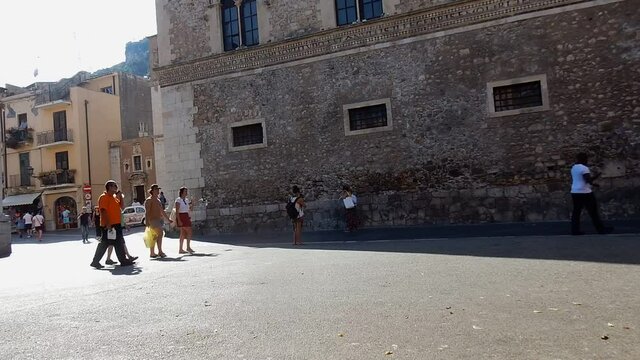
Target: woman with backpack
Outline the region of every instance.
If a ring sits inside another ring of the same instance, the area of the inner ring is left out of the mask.
[[[298,186],[292,186],[292,194],[290,197],[287,211],[292,220],[294,233],[293,245],[302,245],[302,241],[301,237],[303,224],[304,214],[304,210],[305,204],[303,195],[302,195]],[[297,215],[292,211],[288,210],[291,209],[297,211]]]

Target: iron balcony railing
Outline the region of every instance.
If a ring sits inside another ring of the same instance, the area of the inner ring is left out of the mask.
[[[75,170],[58,170],[42,173],[39,176],[42,186],[49,186],[71,184],[75,184]]]
[[[37,133],[37,140],[39,146],[57,143],[58,142],[73,142],[73,133],[71,129],[62,129],[60,130],[56,130],[41,132]]]
[[[9,176],[9,188],[27,187],[31,187],[35,186],[34,178],[32,177],[27,173],[22,173],[24,174],[10,175]]]

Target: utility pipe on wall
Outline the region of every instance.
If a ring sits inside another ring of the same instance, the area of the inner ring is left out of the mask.
[[[88,114],[88,100],[84,100],[85,114],[86,136],[87,145],[88,167],[88,181],[90,186],[92,186],[91,165],[91,158],[89,129]]]

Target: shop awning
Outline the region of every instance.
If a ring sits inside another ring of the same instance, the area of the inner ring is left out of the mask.
[[[29,205],[33,204],[34,200],[39,197],[42,193],[31,193],[27,194],[24,194],[9,196],[2,200],[2,206],[7,207],[25,205]]]

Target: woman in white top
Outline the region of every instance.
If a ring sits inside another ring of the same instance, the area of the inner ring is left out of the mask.
[[[294,238],[293,245],[302,245],[302,241],[301,237],[304,217],[304,211],[305,205],[304,198],[299,189],[298,186],[292,186],[292,195],[290,201],[294,202],[296,210],[298,210],[298,217],[292,220],[293,224],[294,234]]]
[[[192,235],[192,225],[189,213],[191,210],[191,201],[187,198],[188,190],[185,186],[179,189],[179,196],[174,203],[176,215],[176,222],[177,226],[180,230],[179,247],[179,254],[193,253],[195,251],[190,246],[190,242]],[[183,250],[183,245],[186,238],[186,250]]]
[[[352,232],[357,230],[359,223],[356,210],[357,200],[356,196],[348,185],[344,185],[341,196],[345,209],[345,213],[347,229],[346,232]]]

